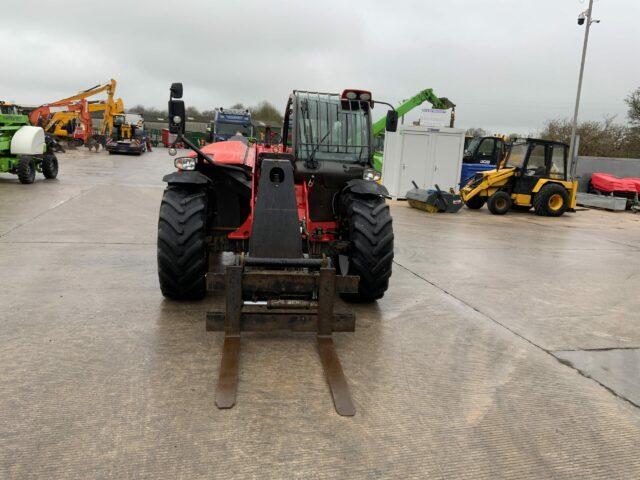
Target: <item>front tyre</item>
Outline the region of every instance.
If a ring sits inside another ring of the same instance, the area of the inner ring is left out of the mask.
[[[41,165],[42,173],[46,179],[55,179],[58,174],[58,161],[56,156],[52,153],[45,153],[42,159]]]
[[[536,215],[554,217],[558,217],[564,214],[569,207],[570,199],[569,193],[564,186],[556,183],[546,183],[534,197],[533,202],[534,211]]]
[[[208,265],[208,253],[206,237],[207,195],[205,191],[174,186],[170,186],[165,189],[160,208],[158,231],[157,252],[159,281],[162,293],[165,297],[180,300],[193,300],[202,299],[206,292],[206,276]]]
[[[491,213],[495,215],[503,215],[507,213],[511,207],[512,203],[511,197],[508,192],[502,191],[498,191],[491,195],[488,200],[487,206]]]
[[[349,258],[349,265],[348,274],[360,276],[358,294],[342,294],[343,298],[350,301],[369,302],[382,298],[387,289],[392,270],[394,235],[389,207],[385,202],[384,198],[372,196],[358,196],[348,192],[342,199],[342,209],[347,221],[349,239],[351,243]]]
[[[17,168],[17,173],[20,183],[25,184],[31,184],[35,181],[36,171],[33,159],[28,156],[20,156]]]
[[[478,195],[476,195],[464,201],[465,205],[470,209],[475,210],[480,209],[485,205],[487,198],[488,197],[482,197]]]

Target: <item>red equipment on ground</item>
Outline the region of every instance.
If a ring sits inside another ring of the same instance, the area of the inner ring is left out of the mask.
[[[631,194],[640,193],[640,178],[619,178],[613,175],[606,173],[593,173],[590,182],[592,189],[604,193],[619,193],[624,196]]]

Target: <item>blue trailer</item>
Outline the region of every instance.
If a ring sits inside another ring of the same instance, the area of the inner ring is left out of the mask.
[[[214,111],[214,119],[209,124],[207,128],[207,138],[210,143],[225,141],[234,136],[240,134],[247,138],[253,136],[253,130],[251,120],[251,114],[249,110],[245,109],[216,108]]]

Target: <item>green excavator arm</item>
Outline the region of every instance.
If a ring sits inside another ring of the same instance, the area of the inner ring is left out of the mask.
[[[404,102],[396,108],[399,117],[403,116],[426,101],[430,102],[435,109],[455,109],[455,105],[447,97],[437,97],[432,89],[425,89]],[[372,125],[372,133],[374,139],[385,133],[386,117],[384,116]],[[382,171],[383,155],[382,151],[376,151],[373,155],[374,168],[379,171]],[[452,111],[451,125],[453,128],[454,114]]]
[[[403,116],[426,101],[430,102],[435,109],[447,109],[456,107],[447,97],[437,97],[432,89],[425,89],[404,102],[396,108],[399,117]],[[384,133],[385,129],[386,117],[383,117],[375,122],[372,127],[372,133],[374,137],[378,136]]]

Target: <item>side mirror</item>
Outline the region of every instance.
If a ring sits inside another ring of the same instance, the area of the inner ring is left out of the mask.
[[[386,131],[391,132],[395,132],[397,131],[398,119],[398,115],[397,111],[393,110],[389,110],[386,115],[386,122],[385,127]]]
[[[179,100],[171,99],[168,104],[169,120],[169,129],[170,133],[177,134],[184,134],[185,130],[185,122],[186,116],[185,109],[185,105],[183,100]]]
[[[170,92],[171,97],[177,99],[181,99],[183,95],[183,86],[181,82],[176,82],[171,85]]]
[[[168,103],[168,120],[170,133],[175,134],[185,134],[185,129],[186,113],[184,101],[181,100],[183,93],[183,88],[182,83],[178,82],[172,84],[170,90],[170,99]]]

